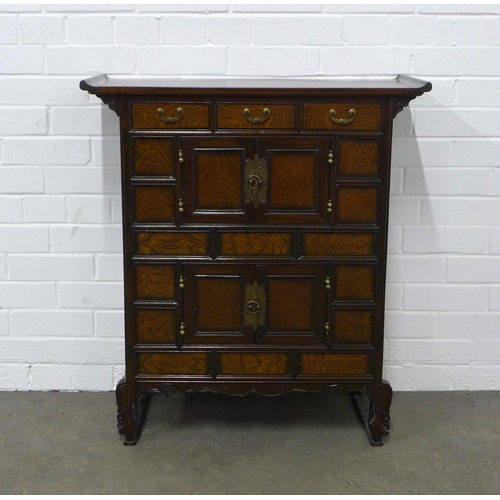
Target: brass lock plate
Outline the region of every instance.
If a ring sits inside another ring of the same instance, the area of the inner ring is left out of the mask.
[[[245,292],[245,307],[244,311],[245,317],[245,324],[250,324],[253,328],[254,332],[257,330],[259,325],[264,325],[266,312],[266,302],[264,285],[258,285],[255,280],[252,285],[247,285]]]

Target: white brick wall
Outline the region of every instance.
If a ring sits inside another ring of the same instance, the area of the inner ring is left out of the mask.
[[[500,7],[496,5],[286,5],[0,5],[0,390],[111,390],[123,373],[123,335],[118,118],[96,98],[78,90],[79,79],[102,72],[148,75],[324,76],[410,74],[432,81],[434,91],[416,100],[397,117],[393,150],[386,323],[387,329],[385,374],[397,390],[500,389],[500,98]]]

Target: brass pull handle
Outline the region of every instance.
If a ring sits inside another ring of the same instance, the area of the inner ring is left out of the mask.
[[[181,289],[185,287],[185,278],[181,276],[180,275],[179,282],[179,288],[181,288]]]
[[[333,151],[330,150],[328,156],[328,162],[329,164],[333,164],[334,162],[334,158]]]
[[[264,116],[260,118],[254,118],[250,117],[250,115],[251,111],[247,108],[246,107],[243,111],[244,116],[247,121],[253,124],[260,124],[265,122],[268,118],[270,114],[270,109],[268,108],[263,108],[262,112]]]
[[[166,117],[164,116],[164,112],[162,108],[158,108],[157,111],[157,115],[160,120],[166,123],[171,124],[179,121],[181,118],[183,114],[183,109],[184,108],[180,107],[176,110],[177,115],[170,117]]]
[[[184,212],[184,208],[185,202],[181,199],[179,199],[178,206],[178,210],[181,214],[182,213]]]
[[[328,213],[332,213],[333,211],[333,205],[332,200],[328,200],[327,205],[327,211]]]
[[[180,325],[179,332],[181,336],[184,336],[186,332],[185,333],[186,326],[184,322],[181,322]]]
[[[261,177],[257,175],[249,175],[247,179],[247,184],[249,189],[253,191],[255,191],[258,187],[262,185],[263,182]]]
[[[261,309],[261,307],[260,303],[254,300],[250,300],[246,305],[246,309],[248,313],[254,315],[254,314],[258,314]]]
[[[179,149],[178,154],[178,159],[179,163],[183,163],[184,161],[184,154],[182,150],[183,149]]]
[[[356,115],[356,111],[353,107],[348,111],[350,118],[345,118],[339,119],[335,118],[336,113],[336,109],[331,109],[329,113],[331,120],[335,123],[341,125],[345,125],[349,124],[355,119]]]
[[[331,289],[331,280],[328,276],[327,279],[326,277],[324,281],[325,283],[325,287],[327,290]]]

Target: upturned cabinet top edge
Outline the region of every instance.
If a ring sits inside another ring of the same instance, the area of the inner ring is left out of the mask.
[[[205,94],[244,93],[248,92],[253,93],[277,92],[290,93],[331,93],[337,95],[347,94],[352,95],[387,95],[415,97],[431,90],[432,86],[429,82],[405,75],[400,75],[391,77],[339,78],[304,78],[300,79],[278,78],[247,78],[235,77],[191,78],[133,77],[111,76],[102,74],[80,81],[80,88],[92,94],[105,95],[163,95],[171,93],[178,93],[187,94],[191,92],[196,93],[202,88]]]

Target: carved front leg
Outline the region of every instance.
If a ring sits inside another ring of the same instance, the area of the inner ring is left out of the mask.
[[[370,443],[374,446],[382,446],[382,438],[387,436],[389,434],[390,426],[390,408],[392,400],[392,389],[390,385],[386,380],[382,380],[381,384],[374,385],[370,401],[370,408],[368,424],[368,428],[371,435]]]
[[[124,377],[117,385],[116,391],[117,411],[117,425],[119,434],[125,436],[124,445],[136,445],[145,415],[149,395],[144,392],[135,397],[131,397]]]

